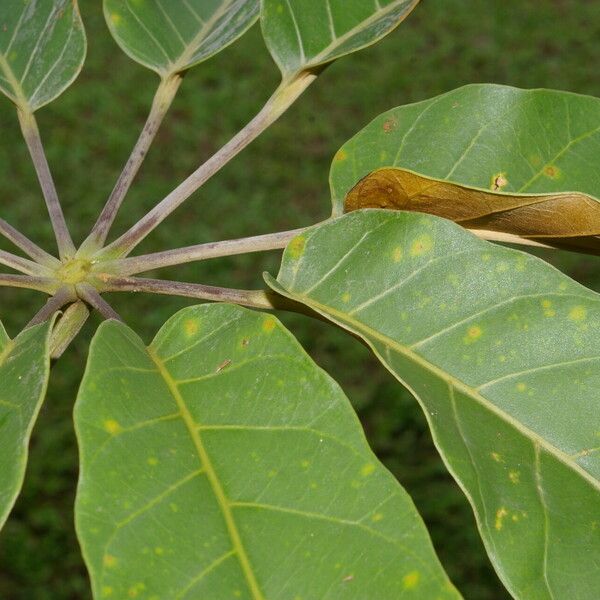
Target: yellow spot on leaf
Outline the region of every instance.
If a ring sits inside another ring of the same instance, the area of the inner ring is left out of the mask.
[[[128,591],[128,596],[131,598],[137,598],[141,592],[145,591],[145,584],[140,582],[130,587]]]
[[[508,511],[503,507],[499,508],[496,513],[495,524],[495,529],[499,531],[503,528],[503,522],[505,518],[508,514]]]
[[[154,551],[156,555],[160,556],[164,554],[164,548],[160,547],[155,547]]]
[[[271,316],[269,316],[265,318],[263,322],[262,329],[265,333],[270,333],[275,329],[276,325],[276,319]]]
[[[301,463],[302,468],[308,468],[310,465],[310,461],[306,460],[302,460]]]
[[[105,554],[103,558],[103,565],[108,568],[112,568],[116,566],[117,562],[117,559],[113,556],[109,554]]]
[[[110,16],[111,21],[113,24],[113,25],[117,26],[121,23],[122,19],[121,15],[117,13],[112,13]]]
[[[158,463],[159,462],[157,458],[155,457],[149,457],[147,460],[148,465],[152,466],[156,466]]]
[[[372,463],[367,463],[362,467],[360,472],[363,477],[366,477],[370,475],[374,472],[376,468],[374,464]]]
[[[410,255],[414,257],[425,255],[431,251],[433,247],[433,239],[428,235],[423,235],[418,238],[412,243],[410,251]]]
[[[480,339],[483,334],[483,329],[479,326],[476,325],[469,327],[463,340],[464,344],[470,344],[475,342]]]
[[[113,588],[109,586],[104,586],[102,589],[102,596],[105,597],[111,597],[113,594]]]
[[[179,510],[179,508],[177,504],[175,503],[170,503],[169,507],[172,512],[177,513]]]
[[[273,478],[277,475],[278,471],[274,469],[273,469],[268,472],[268,476],[269,478]]]
[[[348,155],[345,149],[341,149],[335,154],[334,158],[334,162],[342,162],[347,160],[348,156]]]
[[[554,165],[549,165],[544,168],[544,175],[552,179],[559,179],[561,176],[561,171],[559,168]]]
[[[502,457],[499,453],[495,452],[492,452],[491,455],[492,459],[496,462],[500,463],[504,462],[503,458]]]
[[[189,319],[184,322],[184,332],[187,338],[190,338],[197,334],[199,330],[199,321],[196,319]]]
[[[298,259],[304,254],[306,243],[306,238],[303,236],[298,236],[289,243],[288,252],[292,259]]]
[[[342,295],[342,302],[346,303],[347,305],[351,299],[351,294],[347,292]]]
[[[119,423],[115,420],[111,419],[107,419],[109,420],[105,420],[103,424],[106,431],[111,434],[114,435],[120,432],[121,431],[121,427]]]
[[[384,515],[381,513],[375,513],[371,518],[372,521],[375,522],[379,522],[384,519]]]
[[[403,251],[402,247],[399,246],[394,249],[392,256],[394,262],[400,262],[402,259],[403,255]]]
[[[482,333],[482,329],[478,326],[472,326],[468,331],[467,333],[470,339],[477,339],[481,337]]]
[[[520,472],[518,471],[510,471],[508,475],[508,476],[510,480],[513,484],[517,484],[520,483]]]
[[[402,582],[404,589],[413,589],[417,587],[419,583],[420,579],[420,573],[417,571],[412,571],[403,577]]]
[[[575,321],[582,321],[586,319],[587,315],[587,311],[585,307],[581,306],[574,306],[570,311],[568,316],[570,320]]]
[[[516,384],[516,389],[520,392],[525,392],[527,389],[527,384],[523,382],[520,382]]]

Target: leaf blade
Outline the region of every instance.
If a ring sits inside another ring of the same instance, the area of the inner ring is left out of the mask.
[[[25,3],[15,0],[8,0],[0,5],[0,23],[4,24],[0,32],[0,90],[24,111],[33,112],[58,97],[75,80],[82,68],[86,52],[86,37],[77,2],[70,0],[54,0],[42,3],[37,0]]]
[[[594,161],[595,147],[599,139],[600,100],[592,97],[550,90],[523,90],[502,85],[477,84],[469,85],[425,101],[393,109],[379,116],[340,149],[333,162],[330,176],[334,215],[342,214],[344,197],[356,183],[370,172],[383,167],[396,167],[412,171],[424,176],[484,190],[495,190],[499,176],[501,192],[530,193],[581,192],[596,199],[600,197],[600,179],[585,165]]]
[[[359,1],[323,0],[316,2],[312,0],[262,0],[262,14],[261,21],[264,38],[273,57],[286,79],[304,71],[315,70],[341,57],[374,44],[398,26],[418,4],[419,0],[380,0],[370,7]]]
[[[50,369],[49,344],[51,325],[47,323],[26,330],[11,341],[0,323],[0,431],[2,435],[2,449],[0,457],[0,529],[5,523],[22,487],[26,469],[30,436],[46,392]]]
[[[273,318],[226,305],[194,307],[181,312],[167,323],[148,350],[129,329],[113,322],[102,326],[95,341],[76,408],[76,424],[81,451],[82,465],[76,510],[78,531],[97,598],[108,589],[117,598],[138,587],[164,598],[227,597],[260,598],[283,597],[286,589],[312,597],[335,597],[344,588],[360,597],[376,568],[396,575],[374,584],[382,598],[396,598],[404,586],[448,597],[458,597],[437,562],[410,500],[372,455],[340,389],[308,359],[290,335]],[[357,558],[367,547],[372,558]],[[127,490],[125,498],[114,492]]]
[[[589,248],[595,236],[600,236],[600,201],[588,195],[576,192],[533,194],[501,193],[497,190],[489,191],[423,176],[408,170],[393,168],[381,168],[364,177],[347,195],[344,202],[344,212],[367,208],[379,208],[422,212],[442,217],[456,222],[469,229],[496,231],[570,248],[581,249]]]
[[[595,525],[599,518],[600,462],[597,453],[598,409],[593,393],[600,357],[594,332],[600,327],[599,297],[530,256],[483,242],[447,221],[425,215],[369,210],[354,212],[297,238],[287,249],[277,281],[266,279],[273,289],[307,305],[365,340],[382,362],[415,396],[424,410],[443,459],[472,504],[486,548],[503,582],[516,598],[592,597],[598,582],[592,564],[600,552],[600,536]],[[576,569],[587,569],[589,574],[575,576]],[[561,406],[558,399],[565,397],[571,401]]]
[[[259,0],[186,0],[179,5],[163,0],[142,3],[123,0],[104,0],[104,13],[111,33],[123,51],[135,61],[165,77],[187,70],[216,54],[240,37],[258,18]]]

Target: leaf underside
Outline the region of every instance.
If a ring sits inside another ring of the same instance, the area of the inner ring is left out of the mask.
[[[2,441],[0,455],[0,528],[4,525],[22,487],[27,461],[29,441],[32,429],[46,392],[49,373],[49,337],[50,325],[46,323],[24,331],[11,341],[0,323],[0,437]]]
[[[369,2],[362,0],[262,0],[262,14],[261,19],[264,38],[273,57],[286,78],[305,70],[310,70],[327,64],[341,57],[366,47],[378,41],[399,25],[418,4],[419,0],[376,0]]]
[[[480,240],[451,222],[417,213],[370,210],[354,212],[311,230],[289,243],[277,281],[267,279],[275,290],[306,305],[363,338],[389,370],[415,394],[424,409],[438,447],[448,467],[471,501],[486,548],[503,582],[516,598],[529,599],[574,598],[594,600],[600,585],[600,415],[600,298],[536,258]]]
[[[34,111],[56,98],[71,84],[80,72],[85,58],[86,48],[85,32],[75,0],[1,0],[0,5],[0,90],[24,111]]]
[[[409,497],[371,453],[351,406],[337,385],[309,359],[291,335],[273,317],[228,305],[205,305],[184,310],[168,321],[148,349],[130,329],[114,321],[102,324],[92,344],[90,359],[75,409],[75,419],[81,454],[81,471],[76,506],[76,523],[96,598],[141,596],[160,600],[211,598],[282,599],[286,598],[331,599],[459,598],[436,559],[425,529]]]
[[[104,12],[110,31],[119,45],[132,59],[164,76],[184,71],[213,56],[237,39],[257,20],[259,12],[259,0],[185,0],[179,3],[168,0],[139,1],[127,0],[104,0]]]
[[[464,186],[510,194],[543,194],[561,192],[579,192],[590,197],[590,203],[596,203],[600,197],[600,173],[597,168],[600,145],[600,99],[553,90],[524,90],[499,85],[477,84],[466,86],[426,101],[396,108],[382,114],[344,145],[334,158],[330,177],[334,215],[342,214],[346,195],[361,179],[377,169],[395,167],[438,180],[444,180]],[[596,216],[589,227],[596,231],[599,222]],[[591,238],[590,245],[600,247],[598,240]]]
[[[600,201],[578,192],[566,192],[550,194],[512,194],[478,189],[430,178],[405,170],[394,168],[383,168],[375,171],[361,180],[347,195],[344,205],[345,212],[366,208],[379,208],[423,212],[452,220],[467,228],[502,232],[575,249],[583,249],[596,246],[600,251],[599,238],[595,238],[593,246],[589,238],[600,235]],[[498,177],[498,184],[506,181]]]

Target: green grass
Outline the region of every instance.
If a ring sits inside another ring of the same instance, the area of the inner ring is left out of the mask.
[[[596,4],[585,0],[424,0],[405,24],[380,45],[340,61],[327,70],[302,100],[258,141],[223,170],[143,244],[144,251],[308,225],[329,215],[327,176],[330,160],[338,147],[376,115],[394,106],[430,97],[467,83],[489,81],[525,87],[549,87],[600,95],[600,19]],[[468,504],[445,470],[434,449],[423,416],[413,400],[356,341],[326,325],[293,315],[283,317],[315,359],[335,376],[357,407],[374,449],[412,495],[430,529],[436,547],[452,578],[469,600],[507,599],[485,556]],[[77,452],[70,416],[90,337],[99,319],[94,318],[65,356],[54,367],[48,396],[33,439],[30,464],[23,493],[0,538],[0,600],[60,600],[89,598],[87,579],[72,525],[72,509],[77,471]],[[157,78],[128,59],[115,45],[104,26],[99,0],[80,0],[90,42],[88,59],[80,79],[57,101],[40,112],[39,121],[58,186],[75,237],[81,241],[93,223],[134,142],[152,98]],[[190,72],[117,222],[115,232],[122,232],[248,121],[278,82],[277,74],[256,28],[221,55]],[[53,247],[50,227],[10,102],[1,99],[0,106],[0,203],[2,216],[49,249]],[[260,286],[262,270],[276,272],[277,254],[226,259],[162,271],[155,276],[239,287]],[[172,313],[190,302],[159,297],[114,297],[110,299],[127,321],[148,340]],[[44,301],[39,295],[1,289],[0,316],[14,335]],[[600,291],[599,261],[591,258],[555,253],[543,255],[583,283]]]

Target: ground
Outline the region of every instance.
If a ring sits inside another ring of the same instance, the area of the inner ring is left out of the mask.
[[[424,0],[404,25],[380,45],[337,62],[274,127],[213,179],[142,245],[144,251],[304,226],[329,216],[328,179],[329,162],[342,143],[378,114],[397,105],[424,99],[470,82],[494,82],[526,87],[550,87],[600,96],[600,18],[596,4],[585,0]],[[452,578],[468,600],[508,599],[486,559],[468,504],[440,462],[416,402],[385,372],[358,342],[322,323],[297,316],[283,316],[284,322],[295,332],[314,358],[340,382],[358,410],[374,450],[412,495],[430,529],[437,551]],[[30,464],[23,493],[0,538],[0,600],[88,600],[88,584],[72,526],[72,505],[77,474],[77,453],[70,415],[91,335],[99,320],[95,317],[62,360],[54,367],[48,396],[33,438]],[[77,241],[86,235],[111,188],[145,118],[158,79],[126,57],[112,41],[103,22],[99,0],[79,0],[90,40],[88,59],[81,77],[59,100],[39,112],[39,122],[69,221]],[[226,51],[190,72],[117,222],[115,232],[122,232],[248,121],[278,82],[277,73],[256,28]],[[41,199],[10,102],[0,97],[0,215],[51,249],[52,239]],[[252,287],[260,284],[263,269],[276,273],[277,254],[227,259],[158,272],[152,275],[213,284]],[[161,324],[187,301],[145,296],[115,297],[111,300],[123,317],[149,341]],[[43,302],[40,295],[0,290],[0,316],[13,335]],[[600,260],[552,252],[543,256],[583,283],[600,292]]]

